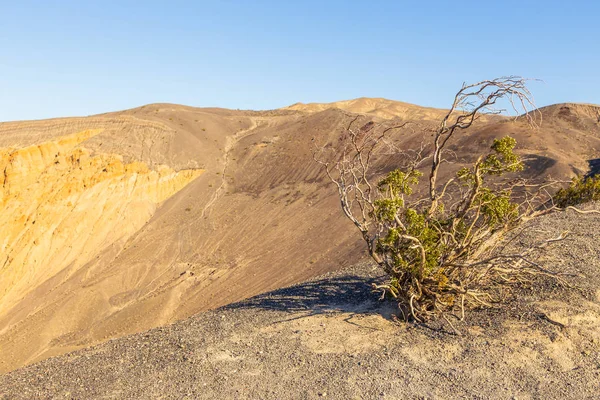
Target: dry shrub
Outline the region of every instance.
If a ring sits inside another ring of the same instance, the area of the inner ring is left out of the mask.
[[[432,143],[423,145],[420,149],[398,150],[389,139],[389,132],[407,127],[409,123],[388,127],[370,122],[357,128],[360,117],[355,115],[338,142],[317,147],[314,155],[337,188],[342,210],[360,231],[370,255],[389,276],[389,281],[375,288],[398,300],[403,319],[421,321],[441,316],[451,324],[448,315],[463,319],[466,308],[490,306],[495,300],[489,288],[530,280],[533,275],[546,275],[561,280],[559,275],[535,263],[531,256],[559,238],[551,239],[518,254],[509,254],[501,244],[506,235],[525,221],[557,209],[552,203],[546,184],[534,184],[514,177],[525,166],[514,150],[516,142],[511,136],[494,140],[488,152],[477,157],[475,161],[452,173],[453,164],[448,162],[446,146],[456,135],[468,128],[484,113],[499,113],[494,106],[498,100],[507,101],[535,126],[533,115],[528,110],[534,108],[525,80],[518,77],[507,77],[462,86],[455,96],[452,106],[435,131]],[[384,147],[397,160],[404,160],[398,167],[382,176],[374,166]],[[439,183],[438,176],[450,177]],[[423,174],[427,177],[427,184],[422,183]]]

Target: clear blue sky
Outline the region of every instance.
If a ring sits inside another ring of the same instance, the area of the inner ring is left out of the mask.
[[[289,1],[232,0],[212,1],[111,1],[54,1],[0,0],[0,121],[92,114],[134,107],[153,102],[249,109],[271,109],[297,102],[327,102],[364,96],[389,98],[428,106],[445,107],[462,82],[513,74],[545,80],[531,86],[539,106],[566,101],[600,103],[600,1],[542,1],[350,1],[305,0]]]

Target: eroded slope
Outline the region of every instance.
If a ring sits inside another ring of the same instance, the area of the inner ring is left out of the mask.
[[[144,162],[124,163],[121,156],[110,154],[91,155],[89,150],[79,146],[82,142],[100,133],[100,130],[89,130],[20,149],[0,149],[0,170],[4,172],[0,180],[0,270],[0,319],[21,299],[43,282],[67,268],[66,278],[106,248],[123,243],[149,220],[159,204],[177,192],[201,174],[202,170],[182,170],[177,172],[166,166],[151,171]]]

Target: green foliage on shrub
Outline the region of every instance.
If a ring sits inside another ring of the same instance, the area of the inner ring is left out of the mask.
[[[404,297],[405,303],[418,300],[420,316],[444,306],[452,306],[460,294],[456,289],[466,281],[465,274],[478,275],[460,267],[468,264],[471,255],[476,252],[495,231],[507,228],[519,218],[519,205],[511,200],[512,193],[510,189],[488,185],[488,177],[523,170],[523,165],[519,157],[514,152],[516,141],[509,136],[494,141],[489,154],[481,157],[469,167],[462,168],[456,174],[456,181],[462,188],[464,195],[461,201],[451,204],[452,196],[443,196],[437,199],[435,208],[431,209],[431,201],[414,201],[411,197],[418,187],[422,173],[413,169],[397,169],[390,172],[377,183],[380,198],[374,201],[374,210],[370,215],[376,224],[379,233],[374,252],[391,278],[385,289],[394,297]]]
[[[599,175],[591,177],[575,177],[567,188],[560,189],[553,198],[556,205],[561,208],[565,208],[570,206],[574,206],[592,201],[600,201],[600,177]]]

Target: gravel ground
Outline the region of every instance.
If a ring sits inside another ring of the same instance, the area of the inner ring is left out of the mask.
[[[441,325],[418,325],[392,322],[393,304],[378,301],[370,291],[371,283],[380,279],[378,270],[366,264],[201,314],[175,324],[107,342],[101,345],[47,360],[0,376],[0,399],[114,399],[305,399],[322,398],[345,399],[586,399],[599,398],[600,388],[600,235],[597,229],[600,215],[581,215],[568,212],[542,218],[529,225],[514,246],[525,247],[566,230],[571,232],[567,240],[552,247],[541,259],[549,268],[579,275],[569,280],[578,288],[570,289],[541,278],[534,287],[518,287],[503,308],[471,311],[465,321],[454,325],[463,334],[457,335]]]

